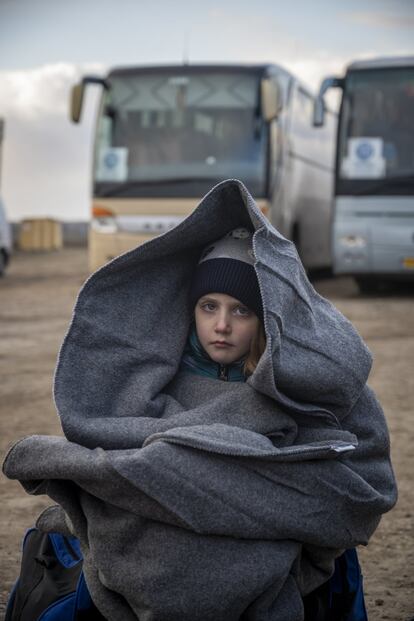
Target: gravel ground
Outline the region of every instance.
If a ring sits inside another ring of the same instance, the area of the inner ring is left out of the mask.
[[[374,355],[374,364],[369,383],[377,393],[385,411],[391,433],[393,462],[398,481],[400,494],[397,506],[384,517],[377,531],[367,547],[359,551],[364,575],[366,597],[370,621],[384,620],[407,621],[414,617],[414,511],[412,479],[414,475],[414,415],[412,406],[414,391],[414,315],[413,310],[414,286],[372,297],[361,297],[350,278],[318,279],[314,284],[320,293],[331,300],[358,328]],[[61,433],[51,394],[54,366],[60,344],[66,331],[78,290],[87,276],[86,250],[78,248],[39,254],[18,253],[14,256],[7,275],[0,280],[0,449],[2,457],[13,442],[25,435]],[[3,616],[7,595],[19,570],[20,544],[23,534],[43,508],[49,504],[47,498],[27,496],[18,484],[1,476],[0,484],[0,615]]]

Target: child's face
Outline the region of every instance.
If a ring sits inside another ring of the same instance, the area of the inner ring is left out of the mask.
[[[198,301],[195,308],[195,318],[197,334],[201,344],[212,360],[220,364],[226,365],[241,359],[249,352],[252,340],[258,330],[259,320],[256,314],[236,299],[226,294],[212,293],[202,296]]]

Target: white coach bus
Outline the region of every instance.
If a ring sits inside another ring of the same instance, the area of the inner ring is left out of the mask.
[[[89,242],[90,269],[95,269],[117,255],[171,228],[192,211],[201,197],[215,184],[226,178],[237,178],[243,181],[273,224],[286,236],[294,240],[306,267],[317,268],[330,266],[330,224],[332,197],[336,117],[330,113],[326,115],[323,131],[315,129],[312,124],[314,99],[293,75],[277,65],[246,66],[240,65],[184,65],[180,66],[134,67],[113,69],[105,78],[86,75],[72,90],[71,118],[79,123],[85,87],[90,83],[100,84],[102,88],[95,135],[95,157],[93,175],[93,193]]]
[[[344,77],[328,77],[322,83],[315,108],[314,124],[323,127],[324,119],[323,95],[329,87],[342,88],[342,101],[339,113],[334,207],[333,212],[333,269],[336,274],[353,274],[363,292],[375,291],[382,282],[414,278],[414,56],[355,62],[348,66]]]

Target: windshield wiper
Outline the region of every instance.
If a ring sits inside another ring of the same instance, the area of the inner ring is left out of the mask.
[[[142,181],[134,180],[123,182],[114,183],[108,187],[103,188],[99,195],[102,197],[117,196],[121,196],[136,188],[142,188],[150,186],[174,184],[196,182],[219,183],[221,179],[218,177],[203,177],[205,176],[193,177],[179,177],[158,179]],[[106,182],[97,182],[101,184]]]

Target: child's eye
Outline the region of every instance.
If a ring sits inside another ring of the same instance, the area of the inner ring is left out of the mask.
[[[204,303],[201,306],[202,309],[207,311],[209,312],[214,311],[216,307],[214,303],[208,302]]]
[[[237,315],[244,316],[248,316],[252,313],[251,312],[247,307],[243,306],[238,306],[235,308],[235,312]]]

